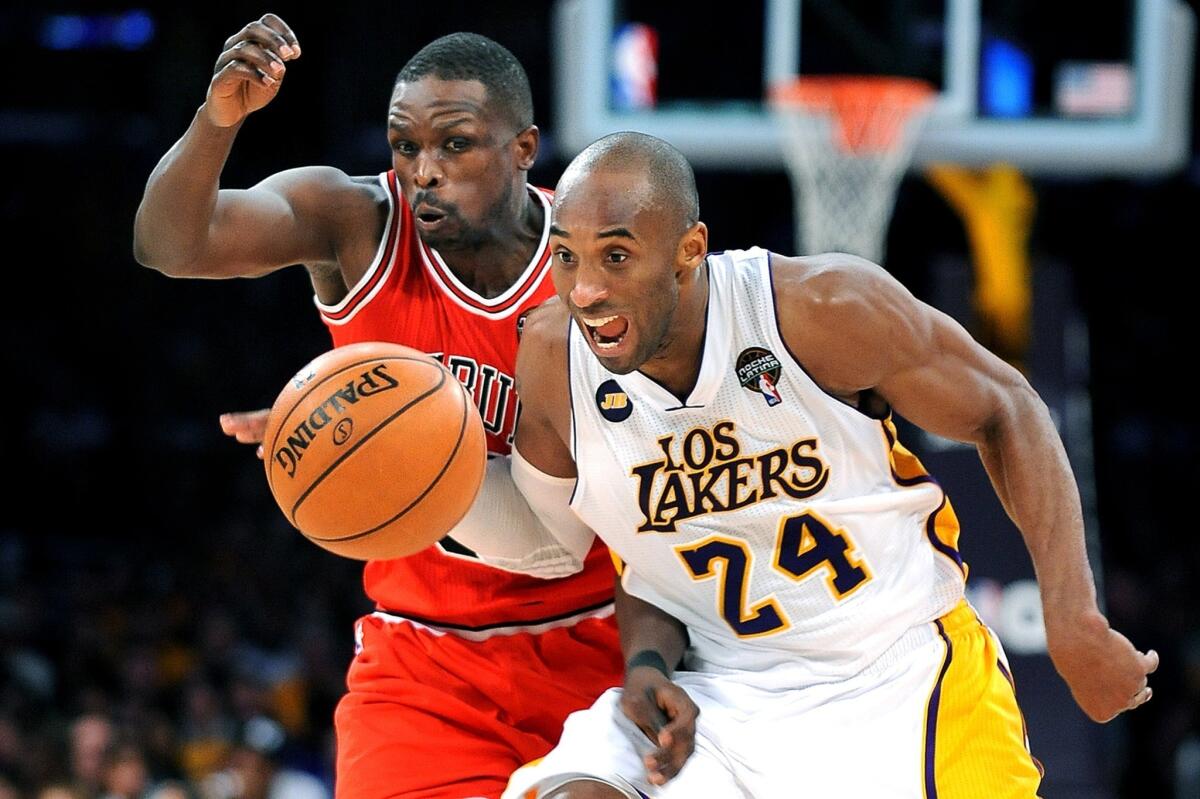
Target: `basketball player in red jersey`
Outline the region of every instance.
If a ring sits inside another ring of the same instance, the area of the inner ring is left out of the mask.
[[[270,13],[227,40],[203,102],[190,127],[153,170],[135,221],[135,254],[140,263],[175,277],[256,277],[297,262],[307,267],[319,312],[336,345],[366,340],[390,340],[435,354],[472,391],[481,410],[492,454],[507,455],[517,406],[513,377],[521,314],[553,294],[548,261],[549,195],[524,182],[539,145],[527,77],[511,53],[491,40],[470,33],[437,39],[414,56],[399,74],[387,114],[394,169],[376,177],[351,177],[333,167],[307,167],[280,172],[247,190],[219,189],[219,177],[238,130],[248,115],[271,102],[301,48],[292,30]],[[603,690],[620,682],[622,666],[612,611],[612,567],[603,548],[582,553],[583,568],[566,578],[540,579],[485,566],[470,550],[449,539],[413,557],[367,563],[363,583],[379,609],[358,622],[347,693],[337,708],[337,797],[347,799],[495,797],[515,768],[550,751],[568,713],[589,706]]]

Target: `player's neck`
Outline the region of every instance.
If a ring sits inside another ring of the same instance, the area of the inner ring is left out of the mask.
[[[657,355],[646,361],[639,370],[659,383],[683,402],[694,389],[702,367],[707,327],[707,309],[709,288],[708,271],[706,267],[694,271],[691,285],[681,287],[680,297],[664,346]]]
[[[536,253],[543,237],[545,210],[540,200],[522,186],[519,206],[506,216],[510,223],[493,227],[488,238],[472,248],[439,253],[446,265],[467,287],[480,296],[487,298],[499,296],[513,286],[525,272]]]

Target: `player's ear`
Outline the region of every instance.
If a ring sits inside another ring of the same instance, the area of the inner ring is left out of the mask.
[[[516,162],[519,169],[529,171],[533,166],[536,160],[540,143],[540,131],[536,125],[531,125],[517,134],[513,141]]]
[[[678,271],[680,275],[694,270],[703,263],[708,251],[708,233],[707,226],[702,222],[696,221],[684,234],[680,241],[677,255]]]

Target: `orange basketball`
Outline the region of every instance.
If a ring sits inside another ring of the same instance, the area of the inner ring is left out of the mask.
[[[468,393],[446,368],[424,353],[397,344],[370,341],[337,348],[313,360],[284,387],[270,412],[263,443],[266,474],[273,496],[290,522],[312,541],[336,554],[355,559],[386,559],[409,555],[428,547],[446,534],[464,515],[476,497],[485,471],[486,443],[482,421]]]

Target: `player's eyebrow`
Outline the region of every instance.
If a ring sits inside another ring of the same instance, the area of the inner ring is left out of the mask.
[[[626,227],[615,227],[599,231],[596,235],[597,238],[612,238],[616,237],[627,238],[637,242],[637,238]]]
[[[596,234],[596,238],[627,238],[634,241],[639,241],[627,228],[621,227],[615,227],[600,231]],[[570,238],[570,234],[566,231],[552,223],[550,226],[550,234],[562,238]]]
[[[445,128],[477,121],[482,115],[484,109],[472,103],[457,102],[448,103],[434,111],[431,121],[439,128]],[[388,120],[389,128],[405,127],[413,123],[408,114],[395,108],[389,113]],[[445,117],[452,115],[449,119]]]

